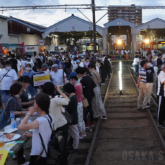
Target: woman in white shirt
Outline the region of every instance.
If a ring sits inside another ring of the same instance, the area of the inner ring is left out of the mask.
[[[62,105],[68,105],[69,101],[69,98],[61,91],[60,90],[58,85],[56,85],[56,89],[59,94],[62,95],[63,98],[57,98],[59,97],[52,98],[52,96],[55,92],[55,87],[53,83],[49,82],[46,82],[42,87],[42,92],[48,95],[51,99],[49,111],[52,116],[53,116],[54,122],[54,129],[58,131],[62,131],[63,132],[64,142],[64,153],[62,154],[63,156],[61,160],[60,165],[67,165],[67,146],[68,130],[68,126],[67,121],[65,117],[62,113],[63,108]]]
[[[50,99],[49,99],[48,95],[41,93],[36,96],[36,99],[35,106],[30,108],[29,107],[29,111],[21,122],[19,126],[19,130],[23,130],[21,131],[33,129],[33,134],[32,134],[28,132],[24,133],[24,136],[29,138],[32,137],[32,145],[30,161],[30,165],[45,165],[46,163],[46,158],[47,156],[43,148],[40,136],[40,134],[42,138],[46,149],[46,153],[48,150],[48,144],[50,140],[52,132],[52,131],[51,127],[53,128],[54,121],[52,115],[49,114]],[[35,120],[32,122],[28,123],[28,121],[31,116],[36,110],[39,114],[39,117]],[[51,124],[51,126],[50,128],[49,121]],[[41,154],[41,156],[39,159],[39,155]]]

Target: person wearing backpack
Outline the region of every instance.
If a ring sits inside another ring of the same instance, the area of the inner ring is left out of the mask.
[[[48,144],[51,138],[52,133],[52,129],[54,126],[54,122],[53,118],[49,113],[50,100],[49,96],[43,93],[41,93],[36,96],[36,101],[34,107],[30,107],[29,110],[29,111],[21,122],[18,129],[23,131],[33,129],[33,136],[32,134],[28,132],[24,133],[24,136],[29,138],[32,137],[32,147],[30,155],[31,155],[30,160],[30,165],[46,165],[47,160]],[[28,123],[28,120],[34,112],[38,112],[39,113],[39,117],[35,120],[32,122]],[[41,139],[42,136],[42,141]]]

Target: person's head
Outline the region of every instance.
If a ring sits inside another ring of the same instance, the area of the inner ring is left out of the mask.
[[[158,55],[158,58],[162,58],[162,54],[160,52]]]
[[[25,67],[26,72],[30,72],[32,69],[31,64],[27,63]]]
[[[89,58],[88,57],[84,60],[87,62],[89,62]]]
[[[27,60],[29,62],[32,60],[28,57]]]
[[[48,67],[49,68],[47,64],[43,63],[45,64],[42,64],[41,69],[41,71],[47,71]]]
[[[141,64],[141,67],[145,69],[146,67],[146,61],[141,61],[140,66]]]
[[[135,58],[139,58],[138,54],[137,56],[136,54]]]
[[[58,70],[58,66],[59,65],[55,64],[53,65],[52,66],[52,71],[57,72]]]
[[[11,96],[18,97],[20,97],[22,94],[22,89],[23,91],[22,85],[18,83],[14,83],[10,88],[10,92]]]
[[[22,76],[20,80],[21,80],[21,84],[23,88],[23,89],[27,89],[27,88],[32,82],[31,78],[28,76]]]
[[[10,70],[11,68],[11,63],[9,61],[5,61],[4,63],[4,67],[5,65],[6,70]]]
[[[79,67],[76,69],[76,73],[77,73],[79,77],[84,77],[85,75],[85,71],[83,67]]]
[[[141,58],[143,59],[141,60],[146,61],[146,58],[144,57]]]
[[[162,71],[165,72],[165,65],[164,63],[161,67]]]
[[[69,58],[65,58],[67,59],[64,61],[69,62]]]
[[[63,88],[63,89],[67,95],[69,95],[76,92],[76,90],[73,84],[69,83],[68,83],[64,85]]]
[[[150,61],[146,61],[146,68],[150,68],[152,64],[151,63]]]
[[[43,111],[47,114],[49,114],[50,100],[49,96],[48,95],[43,93],[39,93],[36,97],[35,105],[34,106],[37,112],[39,112],[39,113]]]
[[[42,92],[50,96],[52,96],[55,92],[55,87],[53,83],[51,82],[47,82],[43,85],[42,86]]]
[[[76,64],[79,65],[80,64],[80,60],[76,60]]]
[[[69,75],[68,80],[71,82],[69,83],[76,84],[74,83],[78,80],[76,72],[71,72]]]
[[[91,64],[91,62],[88,66],[88,69],[91,71],[95,70],[96,68],[95,64]]]
[[[60,61],[59,60],[55,60],[55,64],[59,65]]]

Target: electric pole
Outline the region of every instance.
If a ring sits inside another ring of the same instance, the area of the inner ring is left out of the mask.
[[[92,0],[92,6],[93,20],[93,39],[94,49],[94,53],[96,53],[96,27],[95,14],[95,0]]]

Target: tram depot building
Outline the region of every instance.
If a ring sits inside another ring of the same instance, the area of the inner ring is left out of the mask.
[[[93,50],[93,45],[92,41],[93,35],[93,24],[72,14],[71,16],[49,27],[47,27],[29,22],[12,17],[7,17],[0,15],[0,53],[8,54],[7,52],[19,53],[20,55],[22,52],[31,53],[37,53],[41,52],[45,50],[54,50],[58,46],[61,50],[66,48],[66,46],[72,46],[77,45],[80,51]],[[96,25],[97,50],[102,52],[102,54],[107,54],[111,51],[115,49],[119,50],[124,49],[130,50],[132,54],[138,49],[158,49],[165,46],[165,42],[162,35],[165,33],[165,21],[161,19],[157,18],[137,26],[133,23],[121,18],[116,19],[104,24],[103,27]],[[122,41],[120,45],[116,44],[119,39]],[[147,38],[149,42],[144,42]]]

